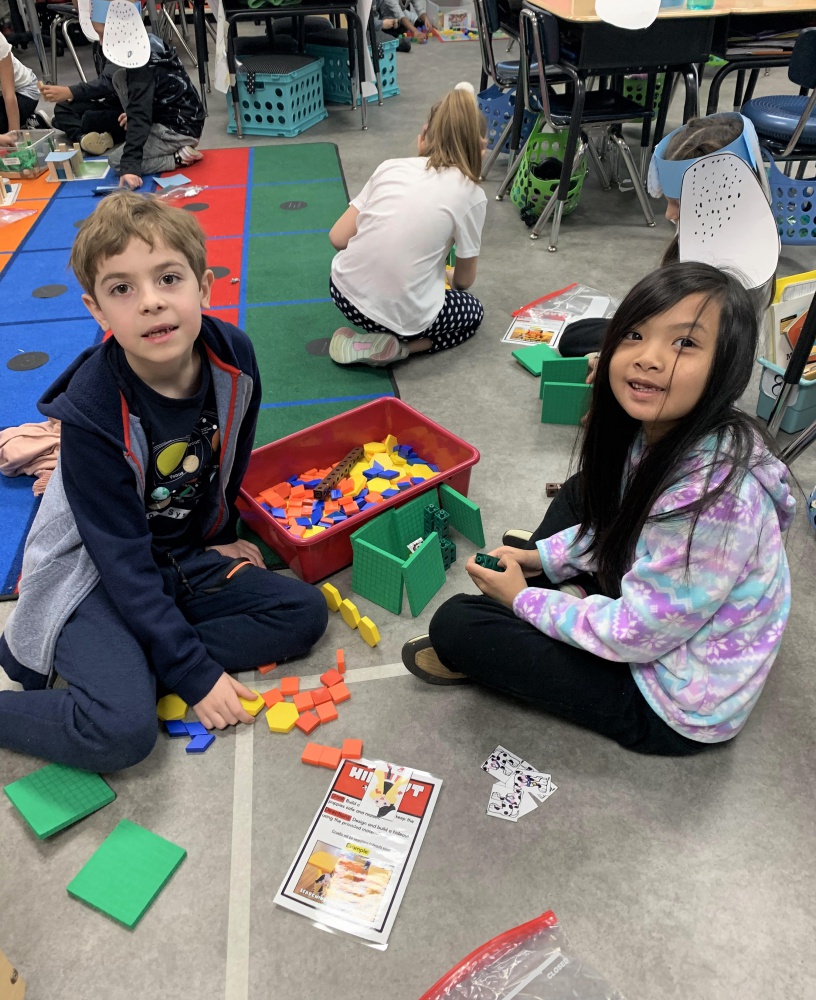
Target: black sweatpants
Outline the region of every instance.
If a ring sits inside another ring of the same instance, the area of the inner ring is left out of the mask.
[[[629,665],[609,661],[550,637],[518,617],[509,608],[485,596],[459,594],[442,605],[433,616],[429,629],[431,642],[441,662],[451,670],[464,673],[478,683],[535,704],[551,714],[614,739],[624,747],[640,753],[673,756],[691,755],[713,746],[688,739],[669,727],[650,707],[634,682]],[[578,523],[582,516],[576,476],[566,482],[553,501],[529,545]],[[532,586],[553,589],[553,584],[543,575],[529,581]],[[578,580],[589,593],[600,591],[593,577]]]
[[[55,104],[53,122],[55,127],[65,132],[71,143],[79,142],[84,135],[90,132],[109,132],[115,144],[119,145],[125,141],[125,130],[118,124],[118,120],[123,111],[121,104],[114,94],[103,100],[91,100],[76,98],[73,101]]]
[[[20,129],[24,131],[27,127],[27,120],[34,112],[38,105],[38,100],[19,93],[16,94],[20,123]],[[9,131],[9,124],[5,106],[1,98],[0,101],[0,134]]]

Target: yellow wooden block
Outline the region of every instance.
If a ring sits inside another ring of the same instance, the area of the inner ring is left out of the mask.
[[[270,731],[280,733],[289,733],[294,727],[300,714],[294,704],[285,701],[278,703],[266,712],[266,718]]]
[[[257,691],[253,691],[257,698],[250,700],[238,697],[242,706],[248,713],[254,717],[265,707],[265,700]]]
[[[373,648],[380,640],[380,634],[376,625],[367,616],[361,618],[358,625],[359,632],[363,639]]]
[[[338,589],[329,583],[325,583],[320,588],[330,611],[335,612],[340,610],[342,598]]]
[[[382,454],[386,452],[386,446],[381,442],[370,442],[363,445],[364,454],[368,457],[379,454]]]
[[[188,707],[186,703],[176,694],[168,694],[160,699],[157,705],[157,716],[162,721],[181,721],[185,718]]]
[[[355,604],[348,599],[345,599],[341,602],[339,610],[344,621],[351,629],[356,629],[360,622],[360,614]]]
[[[394,435],[388,434],[384,441],[384,445],[387,452],[390,453],[398,446],[398,440]]]

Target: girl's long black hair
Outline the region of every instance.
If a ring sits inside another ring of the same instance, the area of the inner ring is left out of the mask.
[[[633,563],[636,544],[647,519],[690,518],[689,545],[698,517],[726,492],[736,490],[751,464],[757,436],[773,446],[760,426],[736,407],[751,378],[759,333],[756,309],[748,293],[734,276],[706,264],[689,262],[670,264],[644,278],[630,291],[610,322],[598,362],[592,403],[580,456],[579,475],[584,501],[584,515],[578,538],[590,537],[589,550],[595,554],[599,582],[606,595],[620,597],[620,581]],[[711,368],[702,396],[693,410],[645,452],[627,483],[628,455],[642,424],[628,415],[613,394],[609,379],[610,360],[624,337],[649,319],[667,311],[689,295],[705,295],[700,311],[711,301],[720,307],[720,321]],[[716,435],[715,454],[708,467],[706,488],[699,500],[666,514],[649,515],[660,495],[684,477],[683,465],[704,437]],[[724,460],[728,467],[725,477],[709,490],[712,475]]]

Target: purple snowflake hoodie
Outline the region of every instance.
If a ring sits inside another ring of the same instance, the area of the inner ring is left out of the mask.
[[[516,615],[550,636],[614,662],[629,662],[635,682],[653,710],[674,729],[690,739],[711,743],[729,740],[741,729],[758,698],[780,646],[790,609],[790,577],[782,536],[795,514],[795,500],[787,485],[788,471],[757,438],[752,467],[736,492],[726,492],[696,522],[687,570],[686,559],[691,517],[647,522],[637,542],[633,564],[622,580],[619,600],[600,595],[579,598],[553,590],[527,588],[518,594],[512,607]],[[715,465],[711,488],[727,475],[727,463],[716,460],[712,436],[689,458],[683,479],[660,496],[652,511],[653,515],[688,505],[704,493],[708,470]],[[595,568],[593,557],[586,554],[588,538],[576,545],[577,526],[537,543],[545,575],[556,584]],[[644,451],[642,434],[633,445],[630,462],[635,465]]]

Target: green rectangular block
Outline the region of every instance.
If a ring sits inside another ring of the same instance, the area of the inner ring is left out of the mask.
[[[546,383],[568,383],[572,384],[585,383],[588,371],[588,362],[585,357],[573,358],[559,358],[555,361],[548,361],[543,365],[539,393],[541,399],[544,395],[544,387]]]
[[[546,423],[566,425],[578,425],[581,419],[588,409],[591,396],[592,387],[582,383],[573,383],[543,382],[542,387],[545,391],[543,397],[541,422]]]
[[[481,515],[479,506],[459,493],[447,484],[443,484],[440,488],[440,504],[450,517],[450,525],[476,545],[480,547],[485,546],[485,539]]]
[[[39,839],[44,839],[91,814],[114,801],[115,793],[99,775],[58,764],[50,764],[6,786],[3,790]]]
[[[542,373],[542,367],[546,360],[557,359],[561,356],[547,344],[537,344],[537,345],[520,348],[513,351],[512,355],[528,372],[539,377]]]
[[[403,589],[403,561],[364,539],[359,537],[352,540],[353,554],[352,577],[351,583],[352,591],[395,614],[400,614],[402,609]]]
[[[403,576],[411,614],[416,618],[444,584],[446,579],[441,547],[437,532],[432,532],[410,557],[403,568]]]
[[[118,824],[66,888],[68,893],[130,928],[135,926],[169,880],[186,855],[186,850],[126,819]]]

